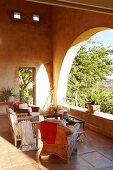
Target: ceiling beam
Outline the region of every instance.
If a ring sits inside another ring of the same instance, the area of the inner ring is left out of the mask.
[[[70,0],[24,0],[27,1],[39,3],[51,5],[54,5],[64,7],[79,9],[90,11],[104,13],[113,15],[113,9],[111,5],[111,8],[109,7],[110,5],[108,5],[106,8],[105,3],[103,6],[103,3],[101,3],[98,5],[97,6],[98,2],[94,4],[93,2],[93,4],[88,1],[90,3],[85,3],[85,0],[84,1],[83,3],[83,0],[79,2],[80,1]],[[108,3],[109,4],[109,0],[107,1]]]

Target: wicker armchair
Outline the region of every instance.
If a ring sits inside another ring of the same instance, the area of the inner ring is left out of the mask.
[[[32,121],[32,116],[27,116],[29,115],[25,113],[21,113],[17,114],[10,108],[8,109],[7,110],[7,114],[8,118],[9,126],[11,132],[12,138],[14,141],[14,145],[17,146],[17,142],[22,140],[22,136],[17,133],[17,127],[19,122],[24,120],[25,121]],[[38,134],[37,127],[39,122],[37,121],[33,122],[32,123],[32,127],[34,135],[36,139],[36,144],[38,144]]]
[[[72,130],[65,126],[61,123],[63,121],[59,120],[52,120],[52,122],[57,123],[57,130],[55,142],[54,144],[49,144],[45,141],[43,141],[43,146],[40,156],[40,158],[42,154],[47,155],[54,154],[60,157],[65,160],[68,160],[71,156],[73,152],[77,151],[77,133],[80,126],[81,125],[77,123]],[[48,121],[48,123],[52,123],[51,122],[49,119],[44,121]],[[41,124],[40,126],[40,131],[41,129]]]
[[[13,104],[13,108],[14,112],[18,113],[16,114],[21,113],[27,113],[29,117],[29,115],[31,115],[35,117],[35,116],[39,116],[39,112],[40,108],[38,106],[34,106],[33,104],[33,106],[29,106],[27,103],[23,102],[17,102]],[[23,105],[25,105],[24,109],[23,107],[22,104]],[[20,107],[21,104],[22,107]]]

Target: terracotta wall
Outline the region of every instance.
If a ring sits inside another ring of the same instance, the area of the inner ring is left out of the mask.
[[[52,86],[52,77],[53,71],[52,64],[51,31],[51,21],[50,23],[51,15],[51,9],[50,7],[46,5],[46,6],[39,4],[31,3],[26,1],[16,0],[17,1],[9,0],[11,1],[5,0],[6,1],[2,0],[0,2],[0,91],[2,87],[13,86],[17,94],[19,89],[18,76],[18,71],[19,67],[35,67],[37,71],[38,69],[41,64],[44,64],[47,70],[50,79],[51,85]],[[22,12],[22,17],[23,17],[22,21],[18,22],[14,22],[14,21],[11,16],[14,10]],[[37,12],[40,16],[40,20],[39,24],[34,24],[32,21],[32,14]]]
[[[53,34],[53,49],[54,67],[54,87],[55,91],[57,91],[57,87],[59,75],[62,63],[66,53],[69,48],[75,39],[84,32],[90,29],[98,27],[104,27],[113,28],[113,15],[104,14],[100,14],[95,12],[91,12],[73,9],[66,8],[60,7],[54,7],[52,8],[52,12]],[[58,94],[55,94],[55,98],[56,100],[56,95]],[[86,37],[82,38],[85,39],[85,38]]]
[[[50,79],[51,87],[53,86],[55,95],[53,96],[56,101],[56,96],[57,86],[59,75],[62,63],[66,53],[70,46],[77,37],[82,33],[92,28],[99,27],[106,27],[113,28],[113,15],[101,14],[79,10],[60,7],[46,5],[35,3],[30,2],[22,0],[1,0],[0,3],[0,89],[8,85],[14,87],[17,93],[19,88],[18,77],[18,71],[19,67],[35,67],[37,71],[41,63],[45,65]],[[18,23],[11,20],[11,12],[14,10],[21,11],[23,18],[22,22]],[[31,17],[33,13],[40,13],[40,23],[37,25],[32,23]],[[54,77],[54,83],[52,82]]]

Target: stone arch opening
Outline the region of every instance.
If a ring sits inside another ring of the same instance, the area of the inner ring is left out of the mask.
[[[66,103],[66,97],[67,85],[69,73],[73,62],[76,55],[82,45],[84,45],[89,38],[98,32],[110,29],[110,28],[103,27],[99,27],[97,28],[93,28],[89,30],[86,31],[76,38],[74,42],[71,45],[67,51],[62,64],[59,76],[59,78],[57,92],[57,104],[60,105],[65,105]]]

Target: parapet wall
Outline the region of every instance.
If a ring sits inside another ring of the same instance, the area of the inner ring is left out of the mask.
[[[74,108],[75,109],[71,108],[70,111],[70,113],[74,116],[79,117],[77,118],[83,119],[87,122],[86,123],[85,127],[89,129],[93,130],[99,133],[112,139],[113,139],[113,115],[110,116],[110,120],[109,118],[101,117],[104,115],[102,114],[108,115],[105,113],[100,114],[102,113],[100,112],[101,113],[92,114],[87,112],[87,111],[80,109],[81,110]]]

